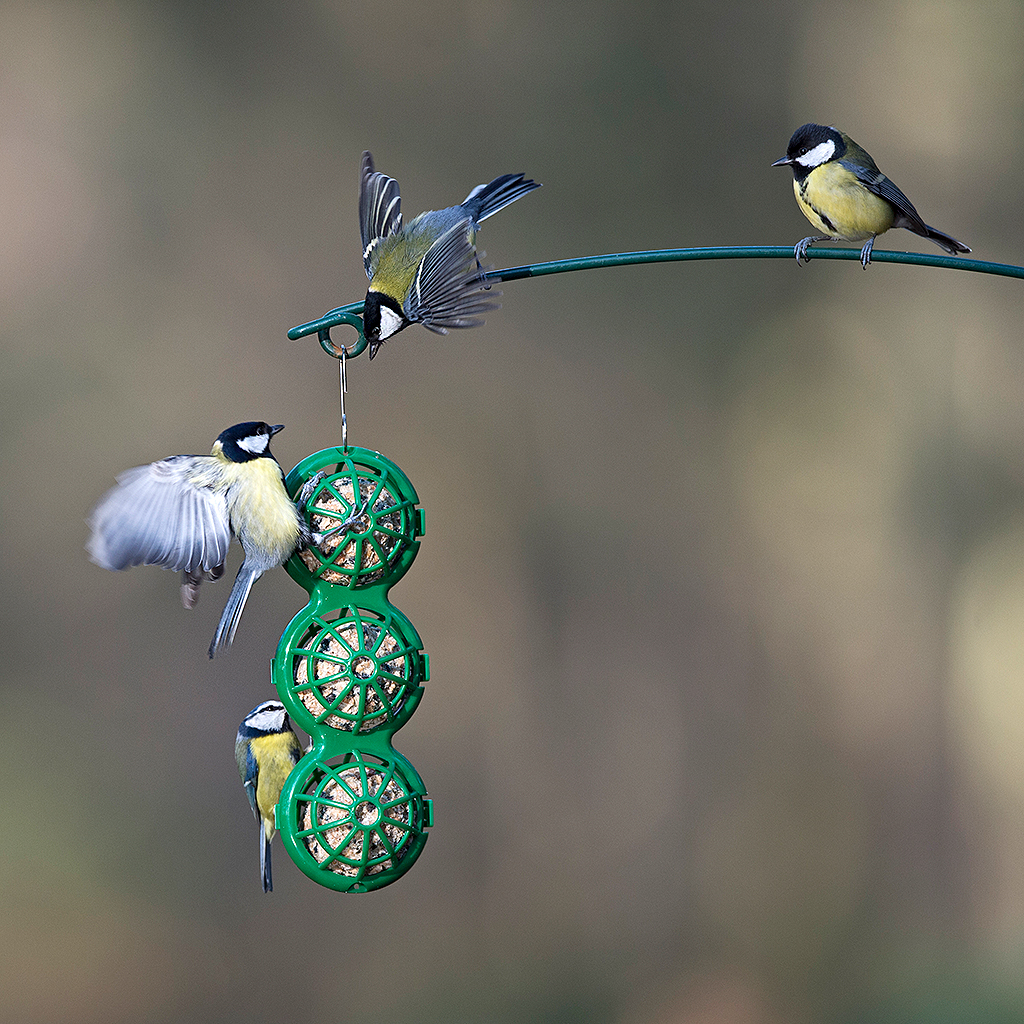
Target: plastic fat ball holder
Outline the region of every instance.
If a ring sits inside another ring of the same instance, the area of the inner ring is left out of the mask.
[[[285,629],[272,663],[272,680],[293,722],[312,737],[311,748],[292,771],[281,793],[275,817],[285,847],[296,865],[315,882],[340,891],[364,892],[392,883],[409,870],[424,846],[433,811],[422,780],[410,762],[392,747],[392,738],[417,707],[429,672],[419,635],[405,616],[387,600],[389,588],[403,576],[415,557],[424,528],[424,515],[410,481],[396,465],[374,451],[347,446],[322,450],[306,458],[287,475],[286,486],[293,499],[307,480],[320,476],[305,506],[315,543],[292,557],[285,566],[292,578],[311,594],[308,604]]]

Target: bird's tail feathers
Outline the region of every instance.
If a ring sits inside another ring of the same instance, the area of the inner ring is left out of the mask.
[[[271,847],[272,833],[268,836],[268,831],[262,822],[260,822],[260,863],[263,892],[272,892],[272,864]]]
[[[209,649],[209,657],[213,658],[228,648],[233,641],[238,624],[247,599],[254,582],[263,572],[254,571],[243,562],[241,566],[222,614]]]
[[[962,253],[970,253],[972,250],[967,246],[945,233],[937,230],[925,224],[926,232],[926,237],[933,241],[950,254],[955,256]]]
[[[540,183],[525,178],[523,173],[502,175],[487,184],[476,186],[461,204],[469,213],[474,221],[478,224],[529,192],[541,187]]]

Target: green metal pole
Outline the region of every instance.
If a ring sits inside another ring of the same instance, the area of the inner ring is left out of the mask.
[[[698,260],[737,259],[795,259],[793,246],[733,246],[654,250],[590,256],[532,264],[495,271],[486,275],[488,280],[502,282],[568,272],[630,265]],[[359,338],[353,346],[346,346],[346,356],[357,356],[368,346],[362,332],[361,315],[364,303],[360,301],[336,308],[317,320],[294,327],[286,333],[292,342],[313,334],[317,335],[325,352],[340,359],[341,351],[331,342],[330,329],[346,324],[356,329]],[[872,263],[899,263],[958,270],[1024,279],[1024,267],[948,256],[880,250],[872,251]],[[812,248],[807,251],[815,259],[838,260],[860,260],[860,249]]]

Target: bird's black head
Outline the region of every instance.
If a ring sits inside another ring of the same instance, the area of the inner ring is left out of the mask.
[[[363,331],[369,345],[369,356],[371,360],[385,341],[409,325],[411,321],[407,319],[401,306],[396,300],[378,291],[371,289],[367,291],[363,313]]]
[[[243,462],[262,457],[272,457],[269,448],[270,439],[283,428],[282,424],[272,426],[260,421],[252,421],[234,425],[226,429],[218,437],[214,446],[215,451],[219,447],[224,457],[233,462]]]
[[[239,737],[244,738],[281,733],[289,728],[288,716],[283,704],[275,700],[268,700],[259,705],[246,715],[239,728]]]
[[[811,123],[802,126],[795,131],[788,145],[786,157],[774,162],[771,166],[790,166],[796,178],[801,179],[813,169],[825,163],[842,157],[846,151],[846,143],[841,133],[832,127]]]

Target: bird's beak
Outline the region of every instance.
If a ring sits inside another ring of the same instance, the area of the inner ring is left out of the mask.
[[[272,437],[282,430],[285,426],[282,424],[279,424],[270,426],[270,436]]]
[[[787,157],[783,157],[776,161],[771,164],[772,167],[777,167],[791,165],[794,161]]]

